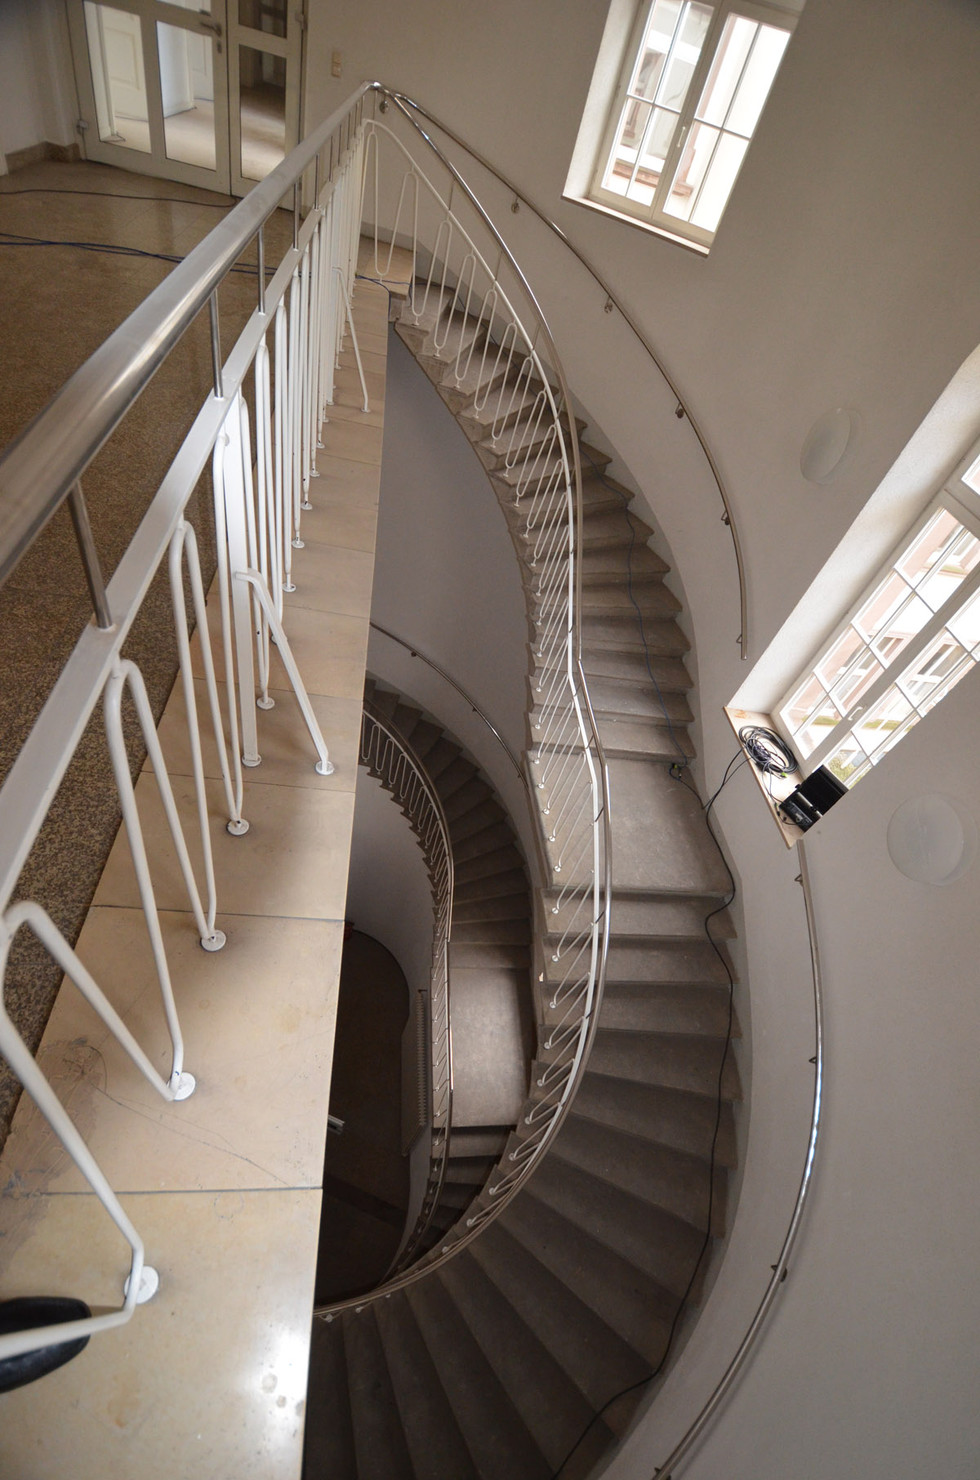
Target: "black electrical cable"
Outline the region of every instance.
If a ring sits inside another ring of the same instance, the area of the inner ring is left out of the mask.
[[[724,1049],[719,1064],[716,1098],[716,1109],[709,1161],[709,1179],[705,1234],[689,1280],[676,1309],[662,1357],[654,1370],[645,1377],[613,1394],[592,1417],[552,1475],[551,1480],[560,1480],[561,1473],[596,1423],[611,1406],[624,1396],[653,1382],[661,1373],[672,1348],[678,1326],[710,1243],[715,1193],[715,1174],[717,1166],[717,1146],[722,1117],[724,1073],[731,1045],[734,1025],[734,979],[724,953],[709,929],[710,921],[729,907],[736,896],[737,886],[710,819],[710,812],[723,789],[748,760],[741,750],[728,763],[721,782],[703,808],[706,825],[717,847],[729,880],[729,890],[722,902],[704,917],[703,926],[708,941],[722,965],[728,979],[728,1013]],[[700,800],[696,788],[685,779],[682,772],[677,779]]]
[[[161,253],[113,243],[100,243],[72,240],[49,239],[0,230],[0,247],[62,247],[99,254],[158,260],[175,265],[185,260],[181,255]],[[229,271],[253,277],[257,277],[257,267],[246,265],[234,265]],[[267,276],[272,274],[273,269],[267,269]]]
[[[774,731],[763,726],[742,726],[738,733],[739,739],[756,768],[765,775],[785,777],[789,773],[798,769],[798,761],[789,745]]]
[[[143,201],[155,201],[202,206],[215,209],[228,210],[236,203],[234,197],[227,197],[225,201],[217,202],[169,196],[55,187],[24,187],[12,189],[0,189],[0,201],[5,196],[15,196],[33,194],[79,195],[106,198]]]

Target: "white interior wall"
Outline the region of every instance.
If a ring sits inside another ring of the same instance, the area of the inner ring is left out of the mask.
[[[0,152],[8,154],[45,142],[68,146],[76,140],[74,125],[77,114],[66,18],[63,5],[54,0],[4,0],[0,7]]]
[[[325,115],[363,77],[378,77],[418,98],[525,188],[598,263],[663,355],[717,451],[742,534],[750,582],[750,657],[761,655],[960,365],[980,341],[980,280],[977,276],[980,11],[970,0],[809,0],[713,249],[707,259],[559,199],[606,15],[592,0],[508,0],[457,16],[450,34],[436,0],[417,0],[410,17],[390,0],[362,0],[356,5],[311,8],[309,121]],[[975,754],[980,688],[975,674],[809,836],[828,1004],[828,1077],[823,1159],[804,1239],[759,1358],[688,1473],[701,1477],[911,1476],[925,1470],[973,1480],[980,1469],[980,1426],[969,1402],[979,1299],[968,1233],[979,1180],[975,1148],[976,870],[945,891],[911,884],[888,863],[882,838],[896,804],[923,791],[951,790],[980,812]],[[708,1391],[760,1295],[783,1235],[802,1161],[812,1079],[808,952],[794,856],[787,852],[746,774],[722,795],[717,810],[741,885],[752,1024],[752,1091],[744,1188],[730,1248],[704,1314],[653,1413],[611,1472],[625,1480],[646,1480]],[[714,783],[735,747],[720,710],[747,674],[737,655],[737,598],[730,543],[688,427],[597,289],[503,193],[487,188],[549,310],[574,388],[618,449],[673,551],[691,608],[702,709],[703,766]],[[825,488],[807,485],[799,470],[800,447],[817,416],[838,404],[855,412],[859,433],[837,477]],[[343,80],[329,78],[332,51],[343,53]]]
[[[411,991],[427,990],[431,979],[433,908],[431,890],[422,853],[413,832],[394,800],[377,779],[359,765],[346,908],[346,916],[358,930],[380,941],[395,957],[404,972]]]
[[[502,514],[475,454],[436,392],[401,341],[392,334],[389,345],[383,457],[372,620],[413,644],[435,661],[473,696],[518,757],[523,752],[527,629],[523,594],[513,546]],[[519,827],[527,808],[513,768],[484,724],[443,678],[388,640],[372,632],[368,669],[422,705],[441,721],[485,769],[509,805]]]

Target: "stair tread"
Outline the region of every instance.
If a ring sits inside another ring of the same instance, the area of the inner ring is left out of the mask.
[[[342,1321],[313,1320],[308,1392],[316,1397],[308,1401],[304,1438],[304,1472],[313,1475],[330,1475],[333,1480],[356,1480],[357,1468]]]
[[[660,1142],[708,1160],[713,1154],[718,1165],[735,1166],[734,1121],[731,1104],[723,1101],[719,1106],[716,1096],[701,1095],[615,1078],[587,1069],[574,1100],[576,1110],[593,1121],[640,1136],[655,1136]]]
[[[384,1475],[395,1480],[413,1480],[413,1467],[396,1403],[395,1395],[373,1306],[368,1306],[360,1312],[346,1312],[344,1316],[344,1337],[348,1366],[348,1382],[358,1475]]]
[[[452,1295],[457,1307],[549,1465],[551,1473],[560,1464],[594,1417],[592,1408],[551,1353],[508,1300],[501,1299],[498,1288],[468,1250],[442,1268],[439,1276]],[[603,1449],[611,1436],[599,1422],[597,1439]]]
[[[724,1038],[633,1030],[605,1030],[599,1022],[589,1066],[596,1072],[637,1082],[717,1097],[720,1077],[722,1098],[736,1100],[742,1096],[731,1051],[725,1055],[723,1070],[721,1064],[726,1042]]]
[[[465,1323],[450,1293],[435,1274],[408,1289],[407,1297],[437,1369],[458,1426],[482,1480],[494,1480],[503,1476],[517,1480],[549,1480],[552,1472]]]
[[[475,1480],[478,1475],[410,1306],[402,1294],[397,1294],[389,1300],[376,1302],[378,1324],[384,1338],[386,1356],[392,1376],[399,1413],[417,1480],[457,1480]]]

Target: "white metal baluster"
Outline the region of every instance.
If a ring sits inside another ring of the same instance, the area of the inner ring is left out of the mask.
[[[232,720],[232,742],[237,748],[240,724],[242,765],[255,768],[262,761],[258,751],[255,705],[255,686],[249,589],[230,579],[236,571],[248,567],[247,548],[244,524],[240,418],[236,395],[215,445],[214,486],[218,563],[226,673],[229,684],[229,713],[239,717]],[[233,675],[237,673],[237,705]]]
[[[275,361],[275,492],[274,507],[277,559],[282,572],[278,610],[281,616],[283,609],[282,593],[290,593],[296,590],[291,578],[291,522],[289,499],[288,458],[288,325],[285,301],[281,299],[276,312],[274,339]]]
[[[264,337],[257,348],[254,364],[257,524],[258,534],[258,566],[269,589],[277,611],[282,608],[281,573],[275,527],[275,494],[272,470],[273,457],[270,400],[270,375],[268,350]],[[270,655],[269,625],[263,622],[259,666],[265,678],[257,705],[264,709],[273,707],[274,702],[268,695]]]
[[[347,321],[349,328],[363,396],[362,410],[366,413],[370,412],[370,407],[364,371],[356,334],[351,305],[344,276],[340,268],[335,266],[334,270],[338,277],[342,296],[346,311]]]

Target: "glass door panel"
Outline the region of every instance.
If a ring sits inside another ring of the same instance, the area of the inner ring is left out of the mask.
[[[239,46],[239,63],[240,168],[242,177],[250,181],[262,180],[286,155],[286,58],[247,46]]]

